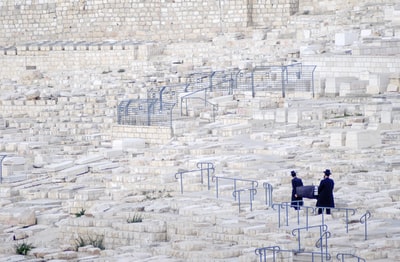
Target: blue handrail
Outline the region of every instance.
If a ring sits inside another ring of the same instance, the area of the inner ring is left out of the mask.
[[[318,206],[317,208],[316,206],[315,212],[317,209],[321,209],[322,210],[321,217],[321,223],[324,224],[325,222],[325,217],[324,212],[325,214],[325,209],[330,209],[332,212],[332,210],[341,211],[345,210],[345,214],[346,218],[345,217],[346,225],[346,233],[348,233],[349,218],[349,214],[350,210],[354,216],[356,212],[356,209],[352,208],[340,207],[336,208],[330,207],[324,207]]]
[[[345,257],[356,258],[358,262],[362,261],[366,262],[366,260],[362,258],[352,254],[346,253],[338,253],[336,256],[336,257],[339,261],[343,262],[345,261]]]
[[[250,182],[251,184],[251,188],[254,189],[258,187],[258,182],[255,180],[246,179],[236,178],[225,177],[217,176],[213,176],[212,179],[216,184],[216,198],[219,198],[219,180],[229,180],[233,181],[233,185],[234,187],[233,191],[234,191],[238,190],[237,186],[237,182],[239,181],[246,182]],[[244,187],[247,188],[249,187]],[[236,201],[236,198],[235,199]]]
[[[246,188],[244,189],[234,190],[232,194],[235,200],[237,195],[239,210],[240,213],[241,209],[241,202],[240,193],[242,192],[249,191],[249,195],[250,209],[252,212],[252,203],[254,199],[254,195],[258,194],[257,193],[257,190],[254,188]]]
[[[259,261],[262,262],[266,262],[266,254],[267,250],[271,250],[273,253],[273,261],[275,261],[276,257],[276,255],[275,254],[280,251],[281,251],[281,248],[278,246],[271,246],[269,247],[264,247],[255,249],[255,254],[259,256]]]
[[[206,162],[198,162],[197,165],[198,169],[194,170],[181,170],[176,173],[175,174],[175,179],[180,179],[180,190],[182,195],[183,193],[183,175],[188,173],[199,172],[200,170],[201,180],[201,184],[203,184],[203,171],[207,171],[208,179],[208,189],[210,189],[210,181],[209,177],[210,175],[210,171],[214,172],[215,170],[214,166],[212,163]],[[207,167],[203,168],[203,165]]]
[[[1,184],[3,179],[2,178],[2,165],[3,167],[2,163],[4,159],[7,155],[0,155],[0,182]]]
[[[185,104],[186,112],[185,114],[187,117],[188,113],[188,105],[187,103],[188,99],[199,99],[204,101],[204,106],[210,105],[212,106],[213,114],[213,121],[215,121],[216,113],[218,110],[218,105],[210,102],[207,99],[207,90],[211,88],[207,87],[206,88],[200,89],[187,94],[181,97],[180,102],[181,116],[183,116],[183,102],[185,99],[186,105]],[[192,95],[204,91],[204,98],[198,97]]]
[[[203,185],[203,171],[206,170],[207,172],[207,182],[208,190],[210,190],[210,172],[211,170],[213,174],[215,171],[214,164],[210,162],[198,162],[196,166],[201,172],[201,182]]]
[[[321,261],[323,261],[323,259],[322,255],[324,252],[324,245],[325,247],[325,258],[328,260],[332,259],[331,258],[331,256],[328,251],[328,238],[331,237],[331,233],[329,231],[325,231],[317,241],[315,245],[318,248],[320,248],[321,256]],[[322,242],[323,240],[324,242],[324,243]]]
[[[267,206],[272,207],[273,203],[272,195],[273,191],[273,186],[270,184],[266,182],[263,183],[263,187],[265,190],[265,202]]]
[[[364,239],[367,240],[367,223],[368,219],[372,216],[371,215],[370,211],[367,210],[365,214],[361,216],[360,221],[361,224],[365,224],[364,231],[364,237],[365,235]]]
[[[285,253],[302,254],[311,254],[311,262],[315,262],[315,256],[319,256],[321,257],[321,261],[323,261],[323,253],[314,251],[305,251],[301,250],[301,251],[285,249],[282,249],[278,246],[271,246],[267,247],[255,248],[255,253],[259,258],[259,262],[266,262],[267,260],[267,251],[271,251],[272,253],[272,262],[277,262],[276,254],[285,252]],[[329,259],[326,260],[331,260],[331,255],[328,253],[324,255]]]
[[[320,232],[320,236],[319,238],[320,240],[323,235],[323,233],[327,231],[328,227],[327,225],[318,225],[314,226],[311,226],[299,228],[296,228],[292,230],[292,235],[295,236],[297,231],[298,243],[298,251],[301,251],[301,231],[304,230],[308,231],[311,229],[318,228]]]
[[[272,208],[275,210],[277,206],[278,208],[278,227],[281,227],[281,210],[284,209],[285,211],[285,218],[286,226],[290,225],[289,224],[289,211],[292,205],[292,202],[282,202],[280,203],[276,203],[272,204]],[[308,226],[309,222],[309,214],[314,214],[315,212],[315,207],[307,206],[299,206],[301,207],[297,210],[297,223],[299,226],[300,222],[300,210],[304,209],[305,210],[306,222],[306,226]],[[293,201],[296,202],[298,201]]]

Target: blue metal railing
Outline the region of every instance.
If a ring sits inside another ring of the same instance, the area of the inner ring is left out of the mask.
[[[314,73],[316,66],[312,65],[310,66],[299,63],[289,65],[271,66],[258,66],[251,70],[243,70],[236,72],[235,82],[238,90],[251,90],[254,98],[256,91],[280,91],[283,97],[285,97],[287,90],[290,90],[306,92],[310,92],[313,98],[315,96],[314,87]]]
[[[285,214],[284,221],[286,222],[286,226],[289,226],[289,210],[290,210],[292,206],[292,202],[283,202],[279,203],[275,203],[271,205],[274,210],[278,209],[278,226],[280,229],[281,225],[281,211],[285,209]],[[305,206],[300,206],[300,207],[297,211],[296,209],[297,215],[297,224],[300,224],[300,210],[305,210],[306,221],[306,225],[308,228],[309,214],[314,214],[315,212],[315,207]]]
[[[213,117],[213,121],[215,121],[216,113],[218,110],[218,105],[212,103],[207,100],[207,90],[210,88],[208,87],[206,88],[200,89],[189,93],[185,95],[180,98],[180,102],[181,116],[186,115],[184,116],[188,116],[188,108],[189,108],[188,104],[188,100],[191,99],[198,99],[204,101],[204,106],[205,108],[208,104],[209,105],[212,107]],[[204,97],[205,98],[201,97],[195,95],[202,92],[204,92]],[[185,113],[183,112],[184,110],[183,103],[185,100]]]
[[[188,74],[186,77],[186,83],[187,87],[185,91],[186,92],[194,92],[197,90],[207,88],[211,88],[212,84],[211,78],[214,72],[210,71],[211,72],[199,72]]]
[[[340,212],[340,211],[344,211],[345,217],[345,222],[346,233],[348,233],[349,221],[349,215],[355,215],[356,211],[356,209],[352,208],[340,207],[336,208],[328,207],[318,207],[304,206],[300,206],[299,210],[295,210],[297,213],[297,222],[298,226],[300,223],[300,211],[304,209],[305,211],[306,222],[306,226],[308,226],[309,216],[311,214],[316,214],[318,209],[321,208],[322,212],[321,217],[321,224],[325,224],[325,209],[330,208],[328,209],[334,210]],[[292,206],[293,206],[292,203],[298,201],[294,201],[290,202],[273,203],[271,207],[275,210],[278,209],[278,227],[281,227],[281,211],[285,209],[284,218],[285,223],[286,221],[286,226],[290,225],[289,224],[289,211]]]
[[[338,253],[336,256],[337,259],[342,262],[345,262],[345,257],[356,258],[358,262],[362,262],[360,261],[366,262],[366,260],[362,258],[352,254],[346,253]]]
[[[331,236],[331,233],[328,231],[324,231],[321,236],[317,241],[315,245],[318,248],[320,248],[321,256],[321,261],[323,261],[323,257],[322,254],[324,254],[327,261],[331,259],[331,256],[328,251],[328,238],[332,237]],[[324,252],[324,248],[325,246],[325,250]]]
[[[2,167],[3,167],[2,163],[4,159],[7,155],[0,155],[0,182],[1,184],[3,179],[2,174]]]
[[[119,103],[117,110],[117,118],[118,124],[125,125],[132,125],[153,126],[155,125],[160,126],[164,126],[166,125],[172,128],[172,111],[176,103],[172,103],[166,102],[160,103],[158,99],[130,99],[128,100],[124,100]]]
[[[230,94],[233,94],[233,91],[235,87],[235,76],[238,70],[229,70],[227,71],[214,71],[211,75],[211,82],[210,91],[227,91],[229,95]]]
[[[258,182],[255,180],[246,179],[236,178],[225,177],[217,176],[213,176],[212,180],[215,181],[216,189],[216,198],[219,198],[219,185],[220,181],[218,180],[224,180],[233,181],[233,190],[234,192],[238,190],[237,185],[238,182],[245,182],[245,183],[249,182],[250,184],[250,188],[253,189],[257,188],[258,186]],[[249,188],[247,185],[240,189]],[[235,199],[236,201],[236,198]]]
[[[348,233],[349,217],[349,212],[353,212],[352,213],[351,215],[355,215],[356,211],[356,209],[352,208],[340,207],[336,208],[330,207],[322,207],[318,206],[317,208],[316,206],[316,210],[321,209],[322,213],[321,214],[321,224],[324,224],[325,222],[325,211],[326,209],[330,209],[332,213],[332,211],[336,211],[340,212],[341,211],[345,211],[346,232],[347,233]]]
[[[215,171],[214,164],[210,162],[198,162],[196,166],[200,170],[201,174],[201,182],[203,185],[203,171],[207,171],[207,185],[209,191],[210,189],[210,178],[211,172],[214,173]]]
[[[198,169],[194,170],[182,170],[175,173],[175,179],[180,179],[180,190],[182,195],[183,193],[183,175],[186,174],[198,172],[200,172],[201,180],[201,184],[203,184],[203,172],[207,171],[208,182],[207,188],[210,189],[210,176],[211,172],[214,173],[215,169],[213,164],[208,162],[200,162],[196,164]]]
[[[289,250],[280,250],[282,249],[278,246],[271,246],[269,247],[264,247],[255,249],[255,253],[258,257],[259,255],[259,261],[262,262],[266,262],[267,260],[267,251],[272,251],[273,259],[272,261],[276,261],[276,254],[280,252],[284,252]],[[290,252],[292,252],[291,249]]]
[[[170,124],[172,127],[172,111],[171,106],[165,111],[167,105],[174,105],[180,103],[182,117],[183,113],[182,105],[184,100],[186,103],[186,111],[188,107],[188,100],[194,98],[201,98],[193,95],[204,91],[204,102],[205,106],[212,105],[214,119],[218,107],[208,101],[207,92],[218,90],[227,91],[231,95],[235,90],[242,91],[251,91],[253,98],[257,92],[262,91],[281,92],[283,98],[289,90],[305,92],[310,92],[314,98],[314,77],[315,65],[304,65],[300,63],[295,64],[274,66],[261,66],[250,69],[241,70],[237,69],[222,71],[199,72],[186,75],[186,83],[150,88],[147,93],[147,99],[133,99],[121,101],[118,106],[117,111],[118,118],[117,119],[118,124],[127,125],[163,125]],[[170,117],[166,117],[159,112],[169,112]],[[180,95],[187,93],[184,97]],[[154,117],[153,114],[159,114]]]
[[[255,248],[255,253],[259,258],[259,262],[267,262],[267,251],[271,251],[272,253],[272,262],[282,261],[281,258],[277,259],[277,254],[282,253],[292,253],[296,255],[299,254],[310,254],[311,256],[311,262],[314,262],[317,256],[321,257],[321,261],[323,261],[323,256],[328,257],[327,261],[331,259],[331,255],[328,253],[329,254],[324,254],[320,252],[314,251],[301,251],[286,249],[282,249],[278,246],[271,246],[267,247]]]
[[[368,211],[367,210],[365,214],[361,216],[360,221],[361,224],[365,224],[364,231],[364,238],[366,241],[368,237],[367,224],[368,219],[371,217],[371,213]]]
[[[172,85],[164,86],[160,88],[158,96],[159,96],[160,105],[161,111],[163,108],[163,103],[167,103],[178,104],[179,102],[179,94],[184,93],[188,86],[187,84],[178,84],[176,85]],[[157,94],[152,95],[155,97],[156,95]]]
[[[232,194],[235,200],[236,198],[238,201],[239,213],[241,210],[241,192],[249,191],[249,197],[250,211],[252,211],[252,203],[254,200],[254,195],[258,194],[257,193],[257,190],[254,188],[246,188],[244,189],[234,190]]]
[[[272,207],[273,203],[272,192],[273,194],[273,186],[270,184],[266,182],[263,183],[263,187],[265,190],[265,202],[267,206]]]
[[[300,253],[302,251],[301,244],[301,232],[304,231],[308,231],[312,229],[319,229],[319,240],[322,239],[323,235],[324,232],[328,231],[328,226],[326,225],[316,225],[318,226],[314,226],[302,227],[296,228],[292,230],[292,234],[293,236],[297,236],[297,249]],[[322,254],[323,249],[323,245],[320,246],[321,250],[320,250]]]
[[[252,71],[246,70],[241,70],[237,72],[236,72],[234,80],[236,90],[249,91],[249,89],[252,93],[252,97],[255,97],[254,80],[254,76]]]

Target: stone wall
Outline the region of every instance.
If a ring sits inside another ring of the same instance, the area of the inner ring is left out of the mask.
[[[139,139],[143,139],[149,144],[164,144],[168,142],[172,137],[172,131],[170,127],[152,126],[131,126],[116,125],[112,126],[111,135],[112,139],[132,138]]]
[[[137,0],[110,1],[106,0],[71,0],[67,1],[61,0],[37,1],[25,0],[17,1],[5,0],[0,3],[1,24],[0,29],[0,45],[11,46],[21,42],[26,42],[48,40],[66,40],[77,41],[81,40],[92,41],[108,39],[116,39],[161,40],[172,39],[178,41],[182,39],[207,39],[213,37],[222,32],[230,32],[245,31],[247,27],[252,26],[262,28],[283,24],[288,16],[297,12],[299,0],[269,1],[243,0],[168,0],[164,1],[152,0],[147,1]]]
[[[0,78],[11,79],[17,79],[33,71],[44,72],[66,72],[70,71],[95,69],[98,71],[106,71],[112,69],[121,69],[134,72],[137,67],[144,71],[147,67],[147,61],[153,56],[160,54],[162,51],[162,45],[150,43],[118,42],[117,44],[105,41],[94,44],[86,42],[72,42],[68,41],[60,42],[52,42],[18,45],[14,48],[0,50],[0,63],[2,66],[0,73]]]
[[[400,66],[400,62],[396,56],[364,56],[342,55],[321,56],[319,55],[308,55],[303,57],[303,61],[305,64],[310,63],[316,65],[315,76],[315,81],[317,93],[323,93],[323,89],[326,89],[330,79],[333,79],[337,82],[339,78],[355,79],[350,82],[358,81],[360,83],[365,82],[367,92],[371,94],[377,94],[386,91],[388,84],[390,78],[399,78]],[[340,94],[339,85],[336,91],[331,93]],[[374,87],[374,90],[369,90],[369,86]]]

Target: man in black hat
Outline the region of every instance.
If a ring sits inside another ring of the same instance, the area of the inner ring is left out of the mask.
[[[316,206],[321,208],[318,208],[318,214],[322,214],[323,210],[322,208],[327,208],[326,209],[326,214],[331,214],[331,209],[326,207],[335,207],[334,202],[333,192],[334,186],[334,182],[330,177],[331,173],[330,169],[326,169],[323,173],[324,173],[324,179],[321,180],[319,185],[318,188],[318,197],[317,201]]]
[[[299,197],[296,193],[296,188],[300,186],[303,186],[303,183],[301,179],[297,177],[297,175],[295,171],[293,170],[291,171],[292,181],[292,186],[291,203],[291,207],[292,207],[296,210],[300,209],[300,206],[302,206],[304,202],[303,201],[303,197]]]

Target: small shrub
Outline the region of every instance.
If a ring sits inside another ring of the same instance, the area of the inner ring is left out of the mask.
[[[85,211],[87,211],[85,209],[81,209],[79,212],[75,213],[76,218],[77,217],[80,217],[84,215],[85,215]]]
[[[94,238],[93,238],[89,236],[88,239],[89,245],[93,245],[91,246],[96,247],[102,250],[106,249],[105,248],[103,244],[104,236],[97,236]]]
[[[89,245],[100,249],[103,250],[105,249],[103,242],[104,240],[104,236],[97,236],[94,238],[90,236],[88,236],[87,240],[86,240],[80,236],[75,240],[75,245],[77,252],[79,248],[82,247]]]
[[[75,243],[76,251],[78,251],[79,247],[83,247],[87,245],[87,244],[84,239],[80,236],[79,235],[78,239],[75,240]]]
[[[142,216],[139,214],[134,214],[133,217],[129,217],[127,220],[128,223],[139,223],[143,221]]]
[[[16,254],[23,255],[27,255],[27,254],[30,250],[34,248],[35,247],[31,244],[26,243],[24,242],[25,243],[16,244],[15,247]]]

